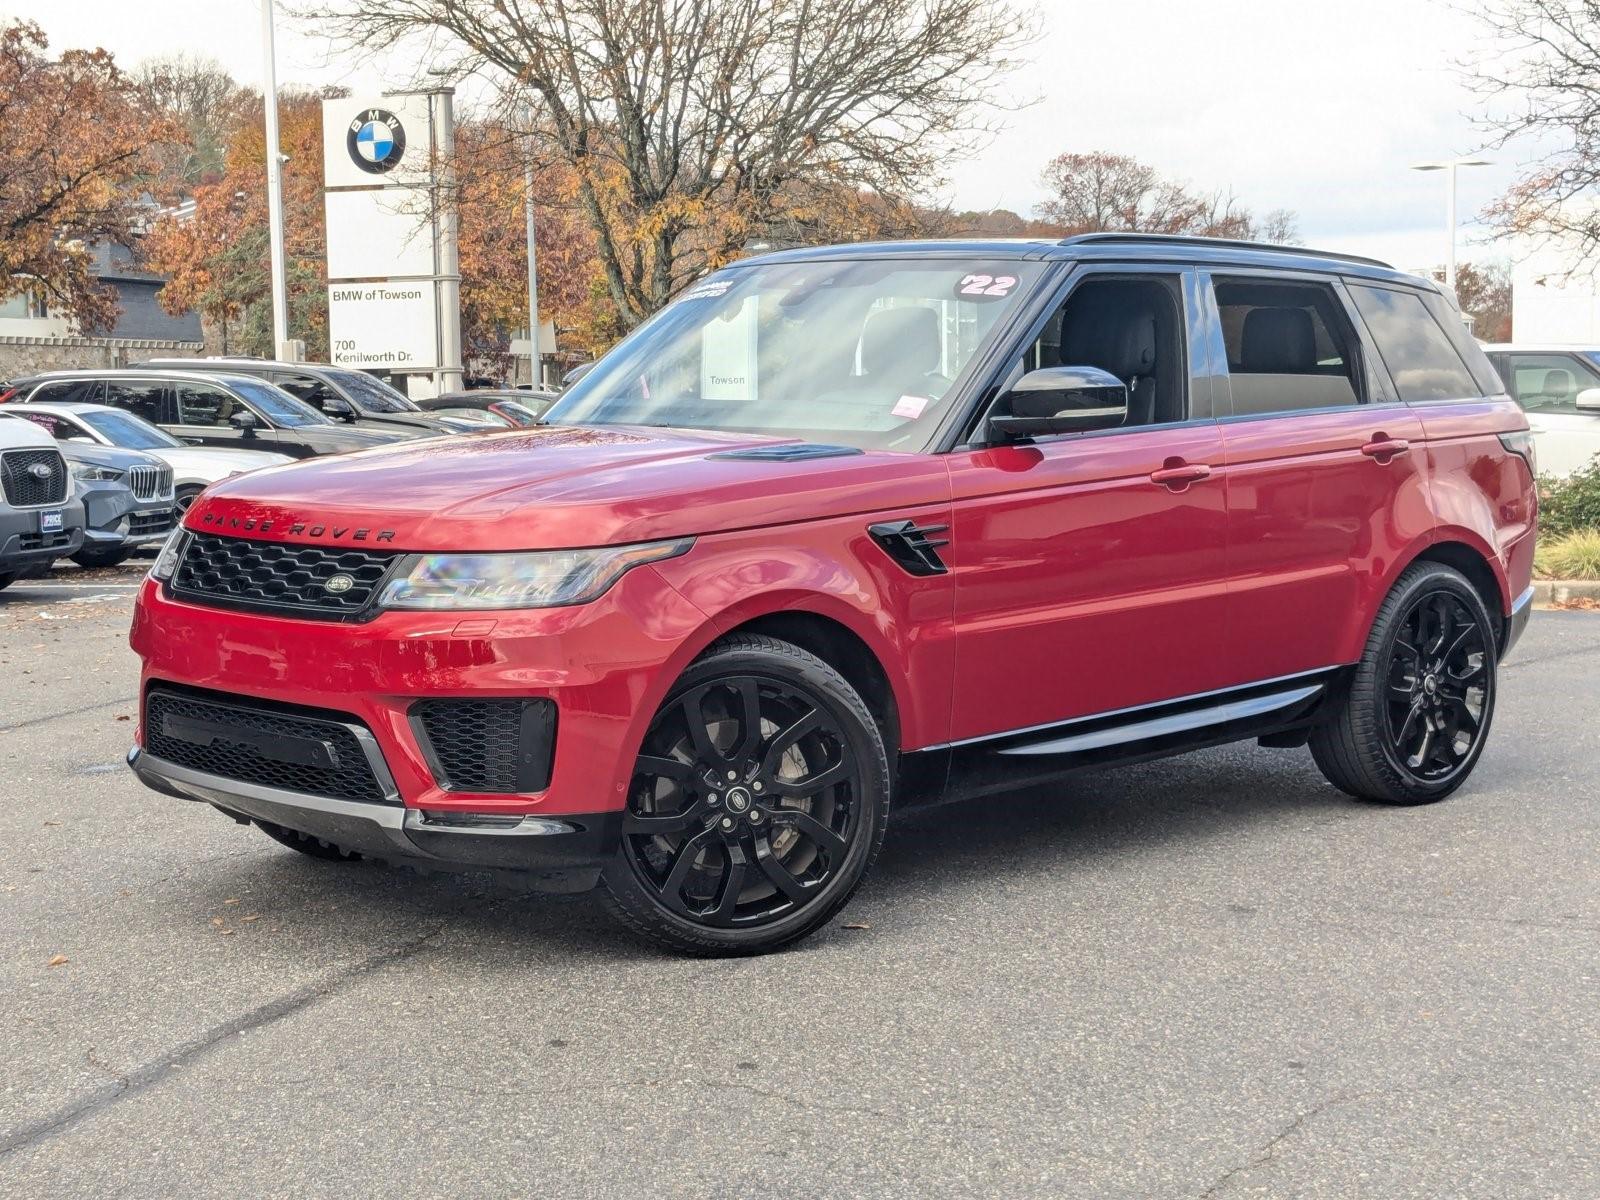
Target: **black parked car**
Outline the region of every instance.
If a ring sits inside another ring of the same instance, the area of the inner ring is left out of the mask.
[[[275,451],[298,458],[370,448],[435,432],[418,429],[358,428],[337,422],[276,386],[254,376],[176,371],[133,370],[57,372],[19,380],[0,402],[98,403],[128,410],[190,444]]]
[[[475,426],[427,415],[408,397],[382,381],[364,372],[322,364],[280,362],[262,359],[213,357],[201,359],[156,359],[139,365],[140,369],[202,371],[251,376],[268,381],[337,420],[360,427],[409,433],[413,436],[473,431]]]

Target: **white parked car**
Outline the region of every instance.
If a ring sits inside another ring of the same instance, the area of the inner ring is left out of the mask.
[[[168,463],[173,469],[176,504],[181,511],[186,509],[208,484],[255,469],[294,462],[289,456],[263,451],[188,445],[138,416],[118,408],[90,403],[44,403],[20,403],[9,407],[10,413],[39,425],[59,441],[81,441],[141,451]]]
[[[1526,412],[1534,437],[1540,473],[1564,477],[1591,463],[1600,452],[1600,346],[1498,344],[1483,347],[1513,397]]]

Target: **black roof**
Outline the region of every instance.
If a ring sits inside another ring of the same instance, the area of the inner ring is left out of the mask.
[[[734,266],[857,257],[988,258],[1020,260],[1104,260],[1316,270],[1428,286],[1428,281],[1373,258],[1285,245],[1174,235],[1108,232],[1083,234],[1063,239],[965,239],[886,242],[823,246],[788,250],[741,261]]]

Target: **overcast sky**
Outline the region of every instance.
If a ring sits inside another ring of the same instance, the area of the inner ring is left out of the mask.
[[[1283,206],[1297,212],[1303,242],[1325,248],[1372,254],[1408,268],[1444,261],[1444,176],[1409,171],[1413,162],[1477,151],[1484,136],[1472,124],[1478,101],[1461,82],[1454,64],[1482,47],[1479,26],[1447,0],[1124,0],[1120,3],[1037,0],[1041,37],[1017,63],[1006,87],[1007,99],[1037,102],[1006,117],[1007,129],[980,155],[948,164],[949,199],[962,208],[1004,207],[1027,214],[1042,195],[1037,178],[1045,160],[1062,151],[1106,150],[1129,154],[1200,188],[1231,187],[1243,203],[1260,212]],[[0,14],[33,19],[44,27],[54,46],[104,44],[128,67],[145,57],[181,50],[213,55],[243,82],[260,83],[260,0],[0,0]],[[397,86],[417,64],[352,63],[279,11],[279,83],[341,83],[358,90]],[[1497,151],[1495,166],[1461,172],[1462,258],[1505,257],[1470,221],[1509,181],[1522,155]]]

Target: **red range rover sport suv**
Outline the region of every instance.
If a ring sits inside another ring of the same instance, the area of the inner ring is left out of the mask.
[[[1447,297],[1428,282],[1364,259],[1238,243],[1106,234],[1051,241],[890,244],[797,250],[743,262],[698,281],[614,349],[532,429],[405,444],[258,471],[214,486],[197,499],[141,589],[130,638],[143,663],[141,718],[129,764],[155,790],[209,805],[310,857],[514,873],[550,891],[599,888],[627,926],[684,953],[751,953],[794,942],[838,914],[870,869],[894,807],[1006,792],[1081,768],[1247,738],[1309,750],[1331,783],[1364,801],[1417,805],[1461,786],[1483,752],[1496,702],[1497,666],[1528,620],[1537,505],[1529,427]]]

